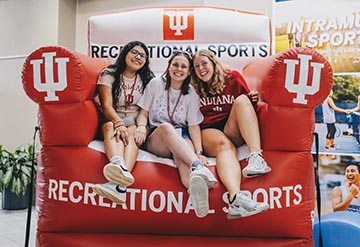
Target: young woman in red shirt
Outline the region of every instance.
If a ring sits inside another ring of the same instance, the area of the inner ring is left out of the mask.
[[[201,105],[201,111],[204,117],[201,128],[204,152],[208,156],[216,157],[216,164],[217,172],[222,182],[228,191],[229,209],[228,218],[231,219],[254,215],[266,211],[270,206],[266,203],[257,202],[250,198],[247,194],[240,190],[241,176],[248,177],[253,177],[262,175],[271,171],[271,169],[267,164],[262,155],[260,136],[257,116],[253,104],[257,104],[259,94],[255,91],[250,91],[242,75],[238,71],[227,69],[209,50],[200,50],[193,57],[193,81],[194,87],[200,97]],[[241,171],[236,148],[246,143],[249,149],[250,153],[247,157],[248,165]]]

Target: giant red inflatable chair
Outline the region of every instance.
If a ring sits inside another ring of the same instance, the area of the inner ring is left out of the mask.
[[[227,205],[224,195],[225,189],[220,181],[210,192],[210,213],[204,218],[196,218],[186,190],[181,184],[178,173],[171,160],[157,158],[142,150],[133,173],[136,182],[128,189],[126,205],[117,205],[95,194],[92,189],[93,184],[106,182],[102,170],[107,161],[99,143],[93,141],[97,127],[97,112],[93,100],[98,72],[108,64],[100,59],[92,58],[64,48],[64,47],[41,47],[27,57],[23,70],[23,85],[28,96],[39,105],[40,140],[42,145],[37,172],[36,199],[38,217],[37,232],[37,246],[208,246],[250,246],[273,247],[290,246],[297,247],[314,245],[312,234],[315,203],[313,161],[311,153],[314,125],[314,110],[327,96],[332,86],[332,71],[328,62],[318,52],[304,48],[296,48],[264,58],[254,58],[241,70],[251,89],[259,90],[261,98],[257,108],[260,126],[264,155],[273,171],[265,176],[242,180],[242,190],[248,191],[255,200],[268,202],[271,208],[263,214],[234,220],[226,220]],[[243,16],[252,14],[220,9],[193,8],[195,20],[199,11],[228,11]],[[246,147],[238,149],[241,168],[245,166]],[[212,158],[211,171],[216,175],[215,162]],[[135,11],[160,11],[155,8]],[[249,34],[257,31],[256,27],[248,30]],[[157,36],[160,44],[168,42]],[[263,26],[270,28],[268,18]],[[233,64],[244,59],[236,57]],[[211,19],[214,23],[220,20],[216,17]],[[117,15],[133,13],[129,11]],[[265,16],[255,15],[261,19]],[[153,59],[150,65],[156,64]]]

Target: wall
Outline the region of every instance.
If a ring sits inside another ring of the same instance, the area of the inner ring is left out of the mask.
[[[134,1],[100,0],[0,0],[0,30],[1,34],[0,45],[0,106],[1,104],[0,144],[11,151],[19,145],[32,142],[33,131],[37,123],[37,105],[27,98],[22,87],[21,76],[22,66],[26,57],[33,51],[42,46],[55,45],[61,45],[87,55],[87,32],[88,18],[94,15],[115,12],[122,10],[155,6],[201,6],[205,5],[219,7],[239,9],[247,11],[263,13],[272,16],[273,6],[273,0],[259,0],[255,1],[241,0],[192,0],[158,1],[140,0]]]
[[[21,76],[22,66],[27,55],[40,46],[57,44],[58,8],[58,1],[38,0],[16,0],[6,1],[0,1],[0,30],[1,34],[0,45],[0,103],[1,107],[0,140],[0,144],[10,150],[15,149],[18,145],[31,142],[34,128],[37,121],[36,111],[37,107],[25,94],[22,88]]]
[[[77,5],[77,1],[71,0],[60,0],[59,3],[59,9],[58,13],[59,17],[58,16],[59,21],[58,30],[58,44],[73,50],[75,50],[76,22]]]

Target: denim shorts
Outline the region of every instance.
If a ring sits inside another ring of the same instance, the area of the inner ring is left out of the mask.
[[[179,127],[174,129],[177,129],[175,130],[180,132],[181,129],[181,136],[185,139],[191,139],[190,136],[188,129],[189,128],[181,127],[183,128]],[[154,127],[150,129],[149,136],[154,132],[157,127]]]
[[[189,128],[176,128],[176,130],[181,129],[181,134],[184,139],[191,139],[190,136],[188,129]]]

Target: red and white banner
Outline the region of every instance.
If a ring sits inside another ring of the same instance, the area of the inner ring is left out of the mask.
[[[265,57],[271,55],[271,30],[270,19],[266,15],[254,13],[242,12],[237,10],[209,7],[157,7],[123,11],[115,13],[90,17],[89,22],[89,48],[88,52],[90,56],[103,59],[108,63],[114,62],[123,46],[130,41],[139,40],[145,43],[149,49],[152,69],[155,73],[163,73],[166,67],[168,59],[174,51],[180,49],[193,53],[202,48],[209,49],[231,68],[241,70],[252,58]]]

